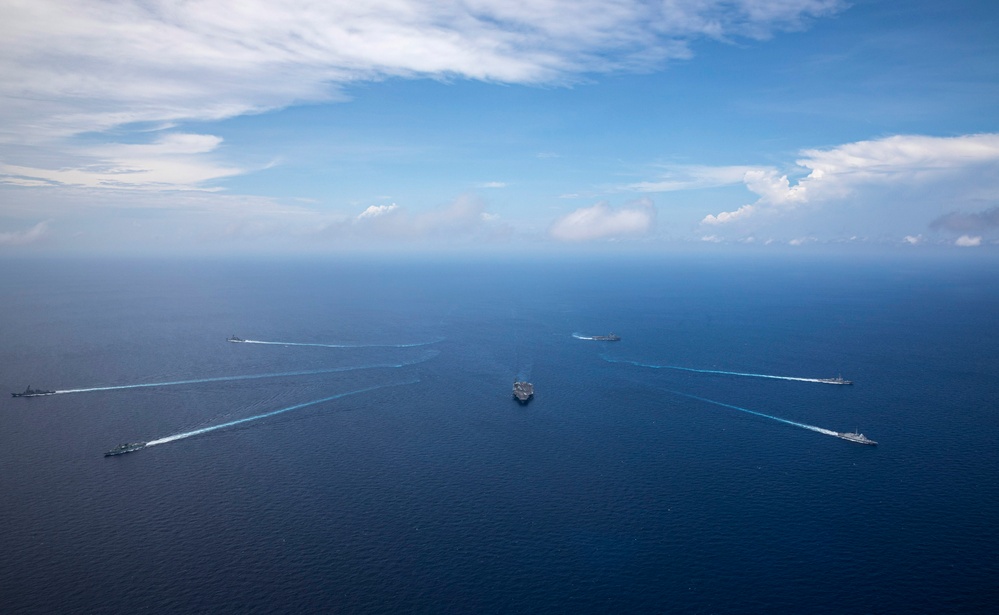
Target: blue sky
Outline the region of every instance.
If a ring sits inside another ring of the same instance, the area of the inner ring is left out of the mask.
[[[0,7],[0,253],[152,253],[315,254],[357,251],[630,249],[648,251],[730,246],[856,249],[873,245],[913,251],[938,246],[992,253],[999,242],[999,3],[990,1],[772,0],[631,0],[309,1],[221,0],[216,2],[7,0]]]

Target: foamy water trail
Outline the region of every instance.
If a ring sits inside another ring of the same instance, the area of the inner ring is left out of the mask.
[[[80,388],[54,391],[54,394],[63,394],[159,387],[233,381],[325,374],[369,369],[388,368],[399,368],[423,362],[438,355],[440,351],[427,351],[424,357],[415,360],[397,363],[388,363],[309,370],[289,372],[228,376],[173,381],[99,387]]]
[[[443,341],[443,337],[432,341],[403,344],[334,344],[272,341],[252,340],[248,339],[233,343],[291,346],[312,347],[337,348],[408,348],[425,346],[435,344]]]
[[[324,398],[298,404],[277,410],[254,416],[227,422],[217,425],[198,429],[173,435],[150,441],[145,444],[146,448],[195,436],[249,422],[338,399],[349,396],[385,388],[416,383],[420,380],[413,380],[404,382],[380,385],[346,392]]]
[[[831,378],[823,379],[751,373],[717,370],[700,369],[687,367],[667,365],[648,364],[630,360],[611,358],[601,354],[601,358],[608,362],[615,363],[625,363],[640,367],[644,367],[654,369],[666,369],[690,372],[725,375],[771,379],[804,382],[827,384],[849,384],[845,381],[839,381]]]
[[[689,394],[671,390],[667,392],[677,395],[728,408],[751,414],[805,429],[832,436],[839,437],[839,434],[835,431],[807,424],[797,422],[755,411],[725,403]]]
[[[591,336],[584,336],[578,333],[573,333],[572,335],[575,339],[584,340],[592,340],[595,339]]]

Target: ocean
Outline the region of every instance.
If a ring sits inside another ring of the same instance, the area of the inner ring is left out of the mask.
[[[8,262],[0,273],[0,389],[19,393],[28,385],[60,394],[0,401],[0,602],[3,613],[480,613],[762,613],[979,613],[999,605],[999,281],[994,261],[969,257],[784,256],[667,256],[460,261],[440,259],[209,260],[43,259]],[[522,407],[510,395],[514,379],[531,380],[536,398]],[[879,443],[866,447],[826,434],[856,429]],[[131,454],[103,457],[114,445],[137,441],[155,443]],[[759,376],[823,379],[841,375],[855,384],[843,386]],[[614,332],[618,343],[578,339]]]

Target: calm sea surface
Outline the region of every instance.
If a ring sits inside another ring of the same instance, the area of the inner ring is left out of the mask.
[[[0,609],[5,613],[241,612],[450,613],[494,612],[891,613],[983,612],[999,603],[999,281],[995,264],[958,260],[798,260],[662,258],[658,260],[473,264],[362,262],[43,261],[8,263],[0,273]],[[827,430],[862,432],[880,443],[870,448],[736,408]],[[674,367],[777,376],[851,379],[849,386],[679,370]],[[158,440],[182,436],[130,454],[105,459],[102,453],[120,443]],[[533,381],[537,397],[523,408],[510,397],[515,378]],[[10,398],[28,385],[67,393],[38,398]],[[623,338],[613,343],[575,339],[611,332]],[[231,334],[272,344],[225,342]]]

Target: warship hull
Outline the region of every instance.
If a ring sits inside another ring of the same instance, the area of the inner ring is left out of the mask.
[[[24,392],[18,393],[11,393],[12,397],[34,397],[41,396],[54,395],[56,391],[37,390],[33,389],[29,386]]]

